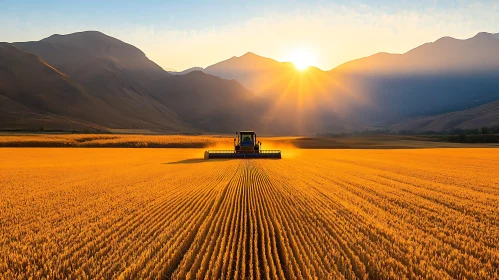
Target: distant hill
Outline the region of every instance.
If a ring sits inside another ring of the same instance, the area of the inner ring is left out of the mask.
[[[420,117],[412,119],[399,123],[390,126],[388,129],[395,132],[404,131],[422,132],[431,131],[450,131],[454,129],[476,129],[484,126],[488,127],[499,126],[499,101],[495,101],[490,103],[469,109],[433,116]]]
[[[128,122],[114,122],[104,119],[99,122],[109,128],[122,129],[146,129],[167,132],[193,132],[197,131],[232,132],[236,129],[232,124],[235,120],[239,120],[239,126],[253,127],[258,125],[259,120],[246,117],[250,109],[259,111],[250,104],[246,107],[237,106],[242,102],[251,103],[253,94],[237,83],[202,73],[186,77],[171,75],[146,57],[143,52],[133,46],[99,32],[90,31],[64,35],[54,35],[42,40],[33,42],[15,43],[23,51],[33,53],[41,57],[51,66],[81,85],[87,93],[107,106],[104,111],[115,112]],[[203,94],[210,96],[209,93],[218,94],[218,102],[207,102]],[[212,121],[206,112],[217,111],[217,116]],[[97,109],[86,105],[84,109],[92,112]],[[189,111],[187,122],[183,117]],[[57,99],[52,102],[57,107]],[[190,100],[187,105],[184,100]]]
[[[96,31],[87,31],[65,35],[54,35],[39,41],[2,44],[0,98],[1,129],[29,128],[34,129],[45,125],[51,128],[78,129],[84,128],[149,130],[160,132],[232,132],[242,129],[252,129],[269,134],[306,134],[360,131],[367,128],[407,126],[407,130],[422,130],[433,127],[443,129],[471,125],[483,126],[494,121],[495,115],[475,117],[454,114],[443,121],[434,121],[435,116],[471,108],[499,100],[499,34],[481,33],[464,41],[448,37],[422,45],[403,54],[378,54],[346,63],[326,72],[312,66],[301,72],[290,62],[280,62],[251,53],[225,60],[205,68],[196,67],[180,72],[169,73],[147,58],[145,54],[134,46]]]
[[[499,69],[499,34],[494,34],[482,32],[471,38],[462,40],[449,37],[444,37],[439,39],[434,42],[427,43],[413,49],[403,54],[396,54],[380,53],[367,57],[354,60],[343,64],[335,68],[333,71],[351,74],[359,74],[364,75],[368,74],[375,75],[431,74],[448,73],[469,73],[475,71],[479,72],[495,70]]]
[[[480,33],[471,38],[463,40],[445,37],[433,42],[422,45],[403,54],[392,54],[382,53],[348,62],[328,72],[341,81],[344,86],[361,98],[366,106],[357,106],[356,111],[361,112],[364,119],[385,124],[396,123],[405,118],[426,115],[434,115],[464,109],[483,104],[499,99],[499,38],[498,34]]]
[[[163,104],[168,104],[178,115],[182,119],[196,128],[202,131],[221,132],[227,132],[234,133],[244,128],[260,130],[263,128],[261,121],[260,116],[265,110],[266,104],[259,98],[236,81],[232,80],[227,80],[198,71],[194,71],[183,75],[173,75],[162,79],[156,83],[152,89],[154,99]]]
[[[169,71],[167,72],[173,75],[184,75],[194,71],[201,71],[205,70],[201,67],[191,67],[193,68],[185,69],[187,70],[176,72],[178,71]]]
[[[236,80],[249,89],[256,93],[264,91],[278,80],[284,72],[288,73],[289,72],[295,73],[296,71],[295,67],[290,63],[281,63],[272,59],[260,56],[250,52],[238,57],[235,56],[231,58],[207,67],[203,71],[203,72],[218,76],[223,78]]]
[[[440,114],[477,106],[499,99],[499,34],[480,33],[473,37],[463,40],[445,37],[431,43],[424,44],[403,54],[392,54],[382,53],[348,62],[326,72],[311,66],[307,71],[300,72],[290,63],[283,63],[251,53],[229,59],[207,67],[204,72],[230,79],[235,79],[258,95],[266,97],[274,107],[281,107],[273,114],[290,116],[288,120],[275,120],[278,126],[302,121],[308,130],[341,132],[345,130],[354,130],[372,126],[387,126],[415,116]],[[297,107],[306,112],[301,113],[299,119],[293,119]],[[273,116],[268,114],[266,120],[272,120]]]

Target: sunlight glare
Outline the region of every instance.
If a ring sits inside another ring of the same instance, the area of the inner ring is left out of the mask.
[[[306,49],[295,49],[290,55],[290,60],[295,66],[298,70],[302,71],[309,67],[310,66],[314,65],[317,63],[317,59],[315,55],[310,51]]]

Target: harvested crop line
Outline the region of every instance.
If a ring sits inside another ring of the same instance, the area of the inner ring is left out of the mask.
[[[298,279],[437,278],[498,279],[499,272],[499,182],[494,174],[499,163],[499,152],[493,149],[405,150],[301,150],[293,157],[280,160],[196,160],[201,151],[193,149],[1,149],[4,161],[0,162],[0,279],[38,278],[209,279]]]

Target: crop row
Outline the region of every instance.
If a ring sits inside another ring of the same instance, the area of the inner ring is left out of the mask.
[[[174,279],[440,279],[499,279],[499,183],[494,173],[499,157],[495,150],[445,150],[353,151],[300,151],[296,157],[279,160],[235,160],[205,161],[185,160],[186,150],[55,150],[32,149],[24,151],[6,149],[7,162],[1,163],[0,192],[0,278],[13,279],[33,278]]]

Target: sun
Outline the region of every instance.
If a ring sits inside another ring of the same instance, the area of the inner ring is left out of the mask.
[[[291,53],[289,57],[290,60],[295,66],[298,70],[302,71],[306,69],[310,66],[315,65],[317,61],[317,59],[314,53],[306,49],[297,49],[292,52]]]

